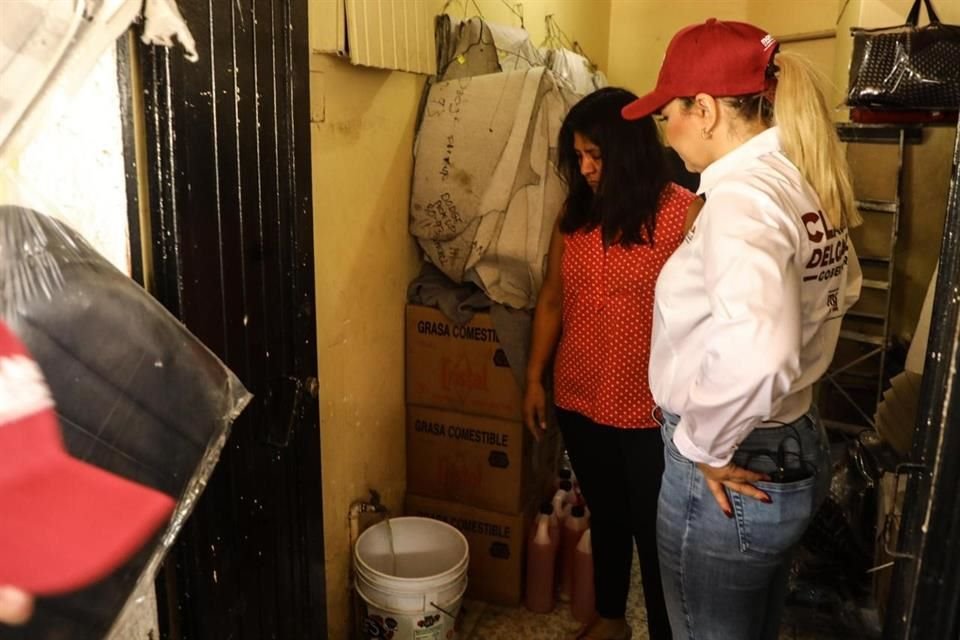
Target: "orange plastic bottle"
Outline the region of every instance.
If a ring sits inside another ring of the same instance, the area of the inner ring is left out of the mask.
[[[592,551],[591,532],[588,528],[582,535],[575,552],[571,603],[571,611],[574,618],[583,624],[591,622],[596,616],[595,602],[594,569]]]
[[[583,506],[578,505],[573,507],[564,522],[561,532],[561,556],[559,560],[559,600],[565,602],[571,600],[572,586],[574,579],[574,565],[577,546],[583,534],[590,526]]]
[[[528,610],[537,613],[547,613],[553,611],[555,604],[554,588],[555,580],[555,571],[558,543],[555,526],[550,525],[554,511],[552,503],[546,500],[542,505],[533,527],[532,534],[528,542],[525,604]]]
[[[563,522],[569,513],[571,508],[569,497],[572,490],[572,482],[565,480],[559,482],[557,490],[553,497],[552,503],[554,508],[554,512],[558,519],[561,527],[563,526]]]

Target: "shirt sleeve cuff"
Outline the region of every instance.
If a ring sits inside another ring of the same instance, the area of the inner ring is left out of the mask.
[[[719,457],[701,449],[690,438],[687,432],[686,423],[681,419],[673,435],[673,443],[681,454],[688,459],[696,463],[703,463],[713,467],[722,467],[728,464],[731,460],[733,456],[733,450],[723,457]]]

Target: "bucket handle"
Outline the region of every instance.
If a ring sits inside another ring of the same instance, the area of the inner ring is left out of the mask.
[[[429,604],[436,609],[449,617],[455,621],[456,617],[448,611],[442,608],[432,601],[430,601]]]
[[[452,620],[456,620],[456,616],[453,615],[448,611],[436,604],[436,600],[438,600],[436,593],[430,593],[426,599],[427,603],[432,607],[451,618]],[[467,585],[466,582],[455,600],[459,600],[462,599],[467,589]]]

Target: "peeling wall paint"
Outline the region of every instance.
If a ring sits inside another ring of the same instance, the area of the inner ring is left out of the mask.
[[[130,274],[130,257],[125,175],[116,56],[115,48],[111,47],[99,60],[75,95],[66,113],[48,112],[46,121],[38,127],[30,143],[15,161],[14,167],[19,175],[18,201],[70,225],[122,272]]]

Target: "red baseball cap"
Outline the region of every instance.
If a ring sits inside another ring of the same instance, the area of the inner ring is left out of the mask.
[[[4,324],[0,322],[0,515],[0,585],[10,585],[37,595],[56,595],[79,589],[107,576],[136,552],[170,517],[175,501],[167,495],[125,479],[74,458],[65,451],[50,392],[39,367],[24,346]]]
[[[777,41],[768,33],[750,24],[709,18],[705,23],[685,27],[674,36],[667,48],[655,89],[622,108],[622,116],[629,120],[639,119],[658,111],[676,97],[689,97],[702,93],[718,97],[745,95],[763,92],[768,86],[767,68],[778,47]]]

